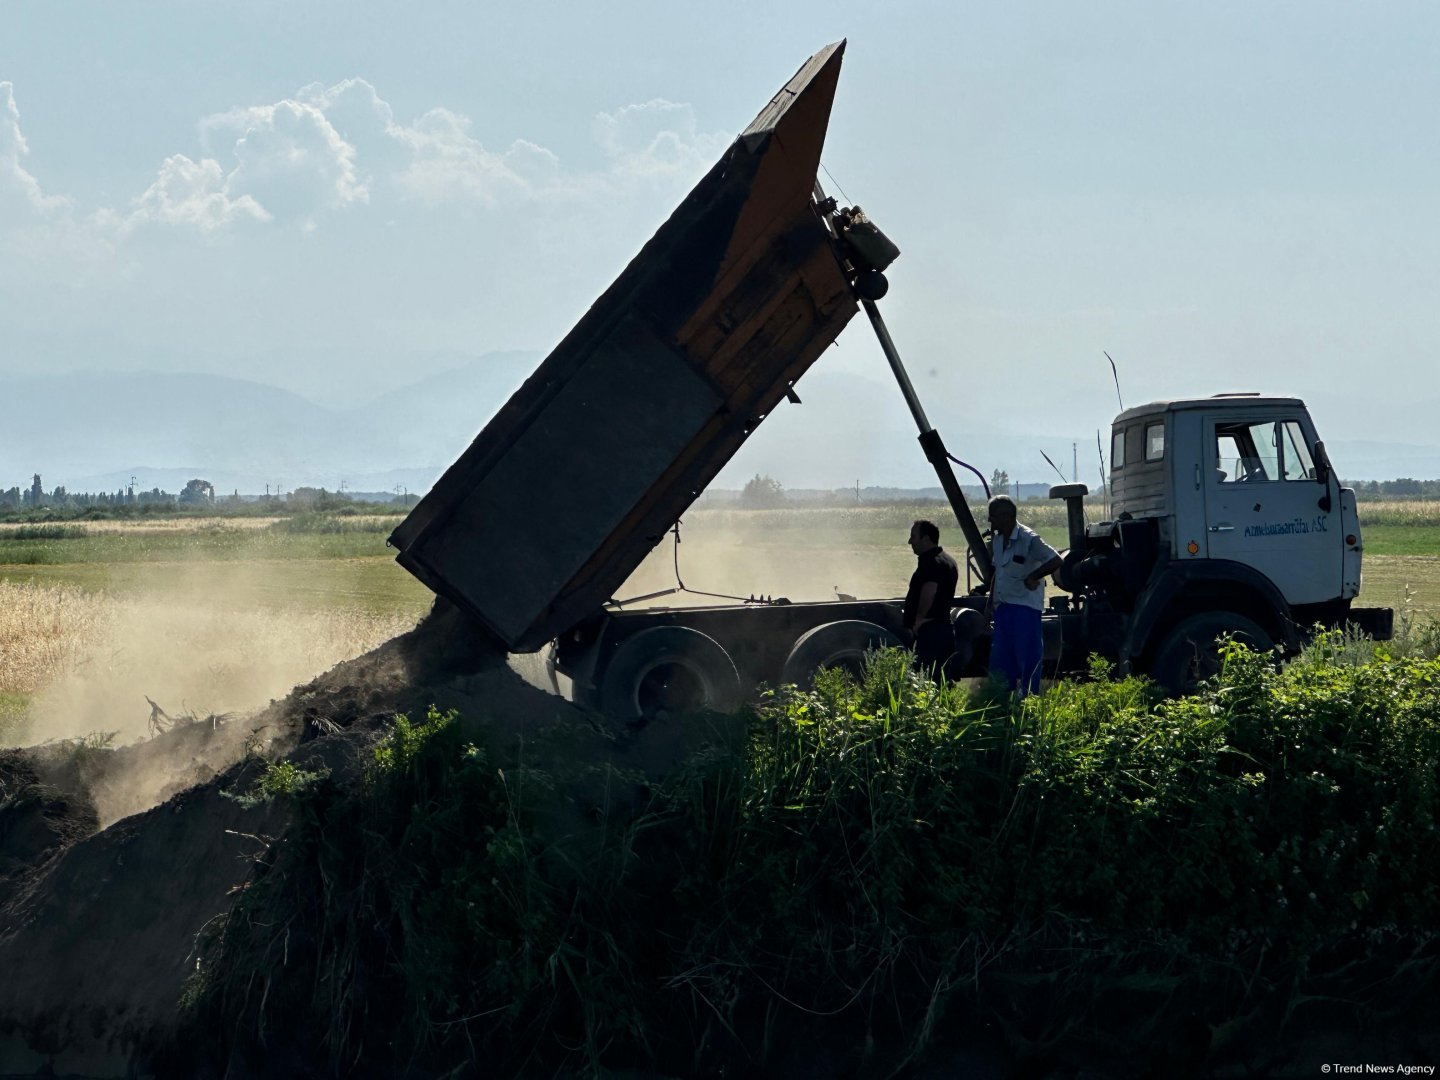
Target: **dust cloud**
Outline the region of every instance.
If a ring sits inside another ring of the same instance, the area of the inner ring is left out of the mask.
[[[171,586],[127,595],[69,594],[53,610],[56,665],[38,681],[14,742],[29,746],[76,738],[116,747],[137,743],[194,717],[214,733],[202,741],[186,741],[184,752],[127,756],[124,770],[109,770],[92,792],[102,824],[151,807],[176,791],[228,766],[264,736],[250,731],[246,716],[342,661],[355,657],[413,627],[415,616],[267,606],[256,601],[260,569],[228,566],[203,580],[180,574]]]
[[[228,593],[211,589],[107,600],[99,619],[65,671],[35,696],[31,703],[29,733],[32,741],[82,736],[94,732],[115,732],[122,743],[152,734],[150,699],[170,714],[206,716],[260,707],[342,660],[353,657],[413,626],[416,619],[351,612],[274,610],[244,605],[245,588],[231,577]]]
[[[885,515],[883,524],[868,514],[860,529],[842,513],[830,509],[773,511],[700,510],[687,513],[680,530],[679,577],[688,589],[746,598],[751,595],[784,596],[795,602],[836,600],[838,592],[861,598],[894,598],[904,594],[915,560],[906,543],[909,510]],[[674,537],[669,533],[615,595],[622,602],[677,585]],[[735,601],[684,592],[639,602],[634,606],[693,606],[730,603]]]

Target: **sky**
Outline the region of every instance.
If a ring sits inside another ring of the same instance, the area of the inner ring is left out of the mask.
[[[0,0],[0,372],[195,372],[246,377],[347,406],[498,350],[549,351],[802,60],[831,40],[849,39],[821,177],[844,203],[860,203],[902,249],[882,308],[937,428],[968,452],[1002,436],[1105,427],[1118,407],[1105,351],[1118,363],[1124,402],[1252,389],[1305,397],[1325,438],[1439,445],[1440,247],[1440,10],[1428,3],[786,3],[455,3]],[[822,361],[827,371],[888,386],[883,356],[858,319]],[[891,452],[873,482],[932,484],[912,444]],[[902,431],[909,419],[898,392],[876,391],[874,432]],[[853,414],[813,441],[854,439]]]

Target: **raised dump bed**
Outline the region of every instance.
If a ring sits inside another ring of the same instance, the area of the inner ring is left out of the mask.
[[[813,203],[817,172],[844,48],[842,41],[812,56],[744,131],[616,280],[390,536],[402,566],[487,626],[512,651],[534,651],[604,605],[857,311],[857,305],[832,233]]]

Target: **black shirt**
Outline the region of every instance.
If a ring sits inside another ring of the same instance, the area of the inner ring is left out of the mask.
[[[948,619],[958,583],[958,568],[954,559],[946,553],[942,547],[937,546],[917,557],[917,567],[910,581],[903,609],[903,621],[906,628],[912,628],[915,622],[921,591],[925,583],[934,582],[938,586],[929,612],[924,615],[929,619]]]

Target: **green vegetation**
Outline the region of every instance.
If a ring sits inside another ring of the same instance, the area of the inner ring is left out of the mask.
[[[260,559],[336,559],[385,556],[385,529],[341,526],[322,527],[311,524],[293,528],[277,522],[281,527],[241,529],[218,526],[203,529],[148,532],[83,533],[78,536],[9,539],[0,543],[0,558],[7,565],[49,565],[140,562],[224,561]]]
[[[268,763],[247,792],[237,794],[231,791],[221,792],[227,797],[248,808],[253,808],[275,799],[294,799],[324,779],[329,774],[323,770],[304,770],[287,759]]]
[[[318,489],[301,489],[286,498],[269,498],[244,501],[227,497],[176,501],[173,496],[151,499],[143,498],[135,503],[115,502],[86,505],[84,496],[72,496],[36,507],[0,504],[0,523],[107,522],[143,522],[224,519],[238,520],[318,513],[333,515],[392,515],[397,521],[415,504],[413,495],[402,504],[357,502],[345,496]],[[165,495],[157,491],[143,495]]]
[[[0,746],[9,745],[17,739],[29,707],[30,695],[11,691],[0,691]]]
[[[0,531],[0,541],[11,543],[23,541],[65,540],[83,538],[88,534],[85,525],[46,523],[22,525],[12,530]]]
[[[1161,701],[1143,681],[1102,678],[1059,686],[1019,704],[916,677],[902,652],[879,653],[860,684],[834,673],[809,692],[777,690],[753,716],[744,752],[709,751],[630,800],[618,775],[595,797],[594,766],[561,758],[499,761],[475,724],[432,711],[420,725],[398,720],[360,791],[320,782],[297,796],[295,823],[215,942],[196,1022],[282,1056],[322,1041],[334,1065],[442,1071],[468,1059],[505,1074],[554,1074],[629,1068],[675,1075],[751,1073],[781,1067],[789,1046],[877,1075],[964,1051],[1027,1067],[1060,1060],[1102,1074],[1170,1074],[1225,1064],[1262,1073],[1309,1030],[1337,1036],[1335,999],[1375,1030],[1417,1030],[1440,973],[1435,933],[1440,926],[1440,632],[1413,627],[1387,647],[1329,634],[1283,670],[1235,645],[1218,680],[1193,699]]]
[[[355,533],[387,535],[394,531],[399,519],[392,517],[359,516],[351,514],[310,512],[298,514],[283,518],[271,524],[268,528],[272,531],[293,534],[346,534]]]

